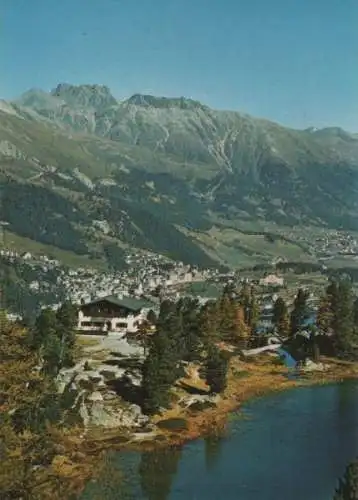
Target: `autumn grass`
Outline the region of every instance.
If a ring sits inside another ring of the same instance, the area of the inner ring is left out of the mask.
[[[224,433],[233,416],[240,418],[240,406],[250,399],[276,392],[299,387],[336,382],[356,378],[358,374],[358,364],[331,358],[322,358],[323,363],[329,365],[328,369],[322,372],[305,373],[295,379],[289,379],[287,367],[275,363],[275,358],[268,355],[263,355],[248,363],[236,357],[231,358],[228,376],[227,388],[220,398],[216,406],[195,412],[190,409],[183,409],[178,403],[180,398],[188,395],[188,386],[191,392],[196,390],[201,393],[210,391],[202,379],[186,377],[180,380],[173,389],[173,404],[171,408],[152,418],[152,423],[158,424],[154,432],[144,433],[142,437],[135,435],[126,429],[113,429],[91,428],[84,435],[82,428],[74,428],[57,439],[60,443],[58,452],[47,472],[49,479],[48,484],[53,486],[60,479],[71,491],[79,492],[87,481],[100,473],[99,465],[106,452],[115,450],[120,451],[145,451],[173,445],[181,445],[188,441],[210,434]]]
[[[329,365],[328,369],[322,372],[306,372],[296,379],[288,378],[288,369],[283,365],[278,365],[275,358],[264,354],[253,361],[247,362],[241,360],[237,357],[233,357],[230,362],[227,388],[215,407],[210,407],[200,412],[182,408],[178,403],[181,397],[188,396],[188,388],[199,393],[210,392],[203,379],[184,378],[178,381],[172,392],[173,406],[152,418],[152,423],[156,424],[161,423],[151,435],[151,438],[144,434],[142,439],[131,439],[131,435],[126,431],[124,439],[120,440],[121,431],[113,429],[107,431],[103,429],[91,432],[87,435],[95,448],[101,449],[136,450],[157,448],[158,446],[177,445],[218,430],[222,431],[226,426],[230,412],[239,411],[242,404],[251,399],[271,393],[308,385],[338,382],[358,376],[358,364],[346,361],[342,361],[331,358],[322,358],[323,363]],[[176,426],[165,425],[165,421],[185,421],[185,424]]]
[[[91,347],[100,344],[101,340],[100,338],[96,338],[90,337],[83,335],[77,335],[76,338],[76,345],[79,347]]]

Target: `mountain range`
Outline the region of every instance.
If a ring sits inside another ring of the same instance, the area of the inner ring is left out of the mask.
[[[168,98],[137,94],[119,102],[105,85],[73,85],[62,83],[50,92],[32,89],[13,102],[0,101],[0,184],[2,200],[1,218],[7,222],[11,235],[97,259],[105,258],[110,265],[120,266],[124,248],[128,246],[142,248],[199,266],[240,265],[249,257],[258,261],[269,260],[274,253],[264,245],[249,246],[245,235],[275,233],[277,228],[316,228],[358,230],[358,136],[336,127],[318,129],[294,130],[263,119],[258,119],[239,112],[214,110],[197,101],[185,98]],[[291,247],[282,251],[302,253],[303,249],[291,242]]]

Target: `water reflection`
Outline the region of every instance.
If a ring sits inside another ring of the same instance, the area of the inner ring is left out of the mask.
[[[338,477],[342,475],[346,464],[358,454],[358,383],[354,382],[340,385],[329,385],[318,387],[307,387],[256,399],[245,406],[245,414],[249,419],[232,419],[224,434],[214,435],[192,442],[182,448],[165,449],[150,453],[117,454],[123,459],[119,469],[131,489],[130,496],[123,495],[120,484],[121,480],[114,469],[117,465],[109,462],[105,476],[100,478],[103,483],[102,496],[87,495],[84,500],[114,500],[126,498],[133,500],[182,500],[193,499],[218,500],[222,498],[226,500],[276,500],[283,497],[292,500],[325,500],[332,498]]]
[[[152,452],[142,452],[139,468],[140,481],[143,495],[149,500],[167,500],[171,490],[172,483],[177,471],[182,452],[182,447],[170,447],[170,448],[159,450]]]
[[[205,463],[207,471],[213,470],[218,461],[224,440],[224,437],[218,434],[205,437],[204,441],[205,443]]]

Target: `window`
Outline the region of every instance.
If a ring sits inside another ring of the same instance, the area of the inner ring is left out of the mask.
[[[84,327],[88,327],[92,326],[92,325],[90,321],[83,321],[82,323],[81,321],[81,326]]]
[[[120,322],[116,323],[116,328],[120,328],[123,329],[128,327],[128,324],[125,322]]]

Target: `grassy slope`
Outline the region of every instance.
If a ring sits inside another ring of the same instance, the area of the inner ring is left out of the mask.
[[[91,267],[103,270],[107,269],[105,261],[97,259],[91,259],[85,256],[78,255],[71,251],[63,250],[53,246],[44,244],[18,235],[8,231],[5,231],[5,243],[7,247],[16,248],[18,252],[29,252],[36,256],[45,255],[58,260],[69,267]],[[1,242],[0,247],[1,249]]]

